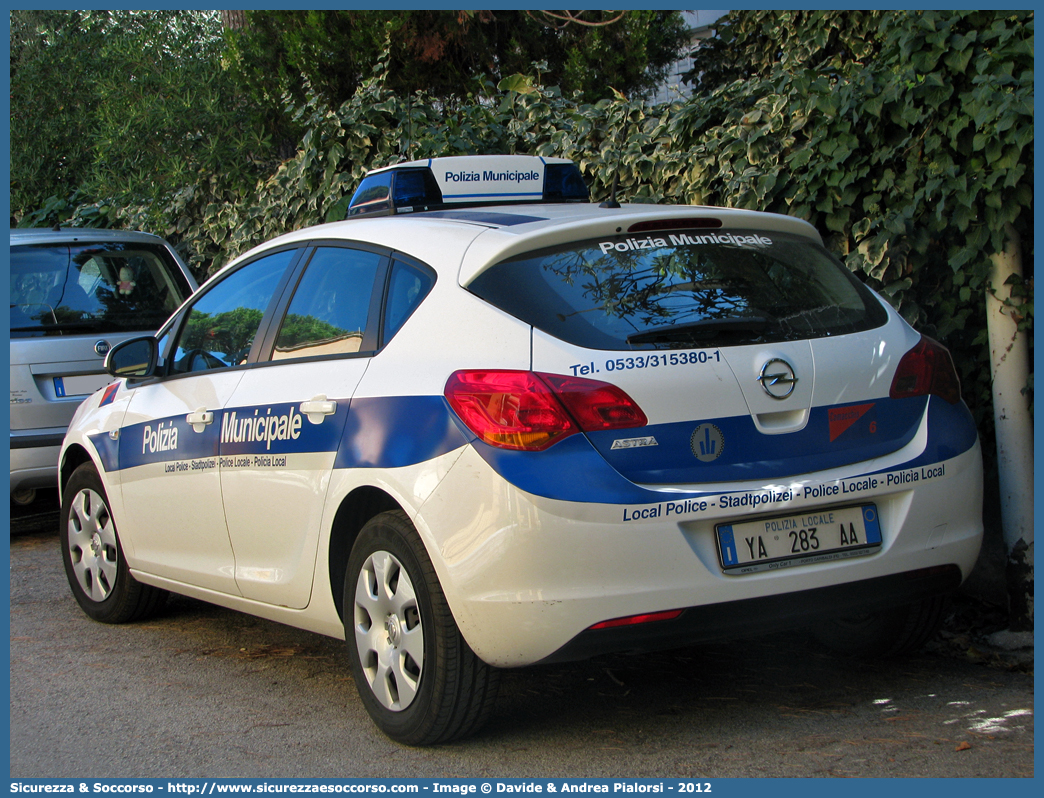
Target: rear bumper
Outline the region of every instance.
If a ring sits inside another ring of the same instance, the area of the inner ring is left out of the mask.
[[[36,449],[60,447],[64,438],[64,431],[56,433],[48,432],[11,433],[10,446],[11,450],[22,449]]]
[[[915,443],[888,463],[877,461],[777,482],[719,485],[702,500],[682,501],[684,494],[665,489],[659,503],[642,505],[569,502],[532,496],[508,482],[469,446],[414,517],[461,632],[480,659],[497,666],[514,667],[621,649],[682,645],[702,639],[737,637],[802,623],[819,613],[866,611],[950,591],[969,575],[976,561],[982,538],[982,463],[977,441],[970,449],[933,465],[906,467],[918,454]],[[714,525],[796,512],[823,510],[872,501],[881,517],[882,546],[869,555],[739,575],[721,569]],[[589,631],[591,626],[614,618],[685,609],[676,621],[650,623],[649,628]],[[582,485],[587,474],[576,472],[571,478]]]
[[[961,584],[961,570],[953,564],[776,596],[772,596],[686,608],[677,619],[651,622],[637,625],[584,631],[558,650],[542,660],[540,664],[580,660],[611,652],[640,652],[680,647],[692,644],[755,635],[798,627],[816,619],[871,612],[899,606],[953,591]]]
[[[32,488],[53,487],[57,485],[59,456],[65,428],[20,431],[12,431],[10,435],[10,459],[11,491]]]

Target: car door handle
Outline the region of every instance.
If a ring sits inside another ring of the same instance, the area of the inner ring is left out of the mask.
[[[192,425],[194,431],[198,433],[202,433],[207,425],[213,422],[214,418],[213,412],[207,410],[204,406],[186,415],[186,422]]]
[[[326,395],[321,394],[314,397],[310,400],[301,403],[300,408],[300,412],[308,417],[309,422],[313,424],[321,424],[325,416],[335,414],[338,403],[327,399]]]

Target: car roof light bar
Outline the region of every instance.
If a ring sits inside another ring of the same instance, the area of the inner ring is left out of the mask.
[[[407,162],[371,171],[362,181],[349,203],[347,218],[396,214],[487,205],[589,201],[589,193],[577,166],[567,159],[520,155],[476,155],[446,157]]]

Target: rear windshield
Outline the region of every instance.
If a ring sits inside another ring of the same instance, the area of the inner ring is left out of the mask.
[[[164,322],[190,293],[189,285],[175,261],[162,246],[136,242],[26,245],[11,247],[10,276],[10,302],[11,334],[13,338],[49,335],[93,334],[128,331],[154,331]]]
[[[587,348],[611,350],[724,346],[823,337],[867,330],[884,324],[888,316],[875,297],[822,247],[802,237],[774,232],[704,230],[666,235],[608,237],[530,253],[495,265],[475,279],[467,288],[490,303],[558,339]]]

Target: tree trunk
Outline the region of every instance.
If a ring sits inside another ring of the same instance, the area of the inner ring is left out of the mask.
[[[1011,298],[1011,287],[1004,283],[1013,275],[1022,276],[1020,240],[1015,230],[1009,224],[1006,231],[1008,240],[1004,252],[992,255],[993,269],[987,292],[987,311],[994,411],[1003,533],[1008,555],[1007,576],[1010,630],[1028,631],[1033,629],[1033,423],[1030,414],[1030,399],[1024,391],[1028,384],[1029,368],[1029,348],[1026,333],[1018,331],[1017,315],[1022,300]]]
[[[241,10],[222,10],[221,14],[223,25],[226,29],[238,30],[246,27],[245,11]]]

